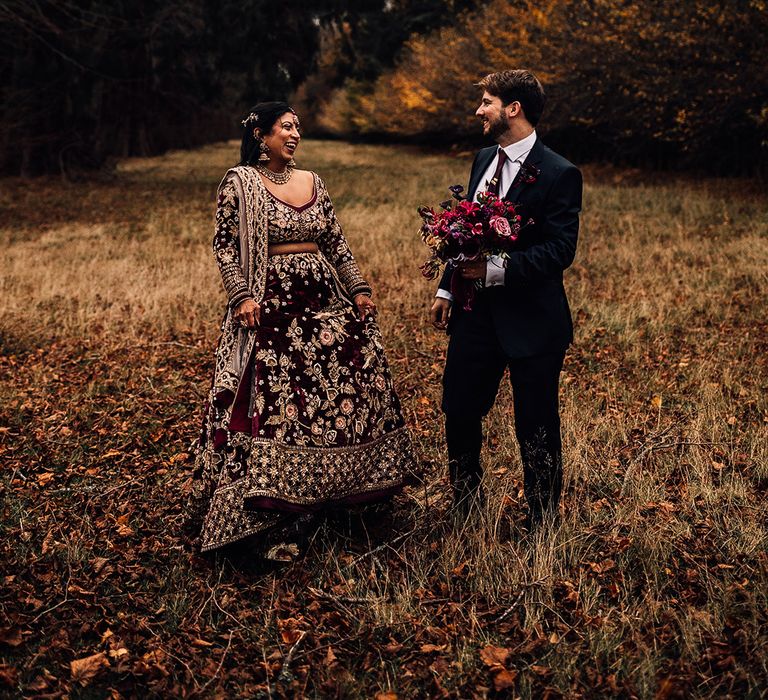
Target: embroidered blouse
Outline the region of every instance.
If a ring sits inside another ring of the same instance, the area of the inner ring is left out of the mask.
[[[305,242],[316,242],[320,251],[336,269],[340,280],[351,297],[362,293],[371,295],[371,288],[363,278],[344,236],[325,185],[318,175],[313,173],[314,189],[312,198],[303,206],[295,207],[267,193],[268,243]],[[240,240],[239,201],[236,187],[231,179],[221,187],[218,198],[213,250],[232,309],[252,296],[242,270],[240,258]]]

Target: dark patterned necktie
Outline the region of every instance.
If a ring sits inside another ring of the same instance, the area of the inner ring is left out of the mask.
[[[493,176],[488,184],[488,191],[491,192],[497,196],[499,196],[500,177],[505,163],[509,159],[506,153],[503,149],[499,148],[498,153],[498,162]]]

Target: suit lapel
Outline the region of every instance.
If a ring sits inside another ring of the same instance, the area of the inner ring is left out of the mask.
[[[505,200],[515,202],[519,197],[522,191],[528,184],[523,177],[526,167],[538,167],[545,155],[545,147],[541,140],[537,138],[533,147],[526,158],[523,162],[512,184],[503,198]]]
[[[481,184],[481,179],[488,168],[492,159],[496,153],[496,147],[492,147],[484,149],[479,154],[475,169],[469,182],[467,195],[469,200],[473,201],[478,188]]]

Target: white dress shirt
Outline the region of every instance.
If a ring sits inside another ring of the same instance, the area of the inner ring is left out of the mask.
[[[503,148],[508,157],[502,169],[499,185],[499,191],[501,198],[505,195],[518,173],[522,164],[534,146],[537,137],[535,129],[531,134],[524,138]],[[489,256],[487,263],[487,269],[485,283],[485,287],[504,286],[505,260],[498,256]],[[491,161],[481,178],[473,200],[477,201],[478,194],[487,190],[488,184],[495,172],[498,162],[498,153]],[[453,296],[446,290],[438,289],[436,296],[453,301]]]

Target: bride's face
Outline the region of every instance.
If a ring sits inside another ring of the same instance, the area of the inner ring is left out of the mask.
[[[298,147],[301,138],[300,129],[300,124],[297,116],[291,112],[286,112],[278,118],[273,126],[271,131],[263,136],[264,143],[268,146],[269,150],[268,154],[271,160],[276,160],[279,162],[288,162],[293,156]]]

